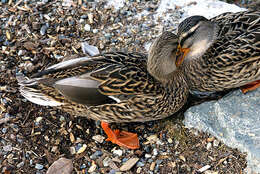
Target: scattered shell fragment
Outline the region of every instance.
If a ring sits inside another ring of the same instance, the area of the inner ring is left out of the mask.
[[[99,143],[103,143],[103,142],[105,138],[106,137],[104,137],[100,135],[96,135],[91,138]]]
[[[79,154],[85,151],[87,146],[86,144],[82,144],[84,145],[78,150],[77,154]]]
[[[157,163],[153,162],[152,162],[150,166],[150,170],[153,171],[155,167],[155,164]]]
[[[131,169],[139,160],[139,158],[132,158],[130,159],[123,164],[120,168],[120,171],[127,171]]]
[[[212,167],[209,165],[205,165],[207,166],[204,166],[197,171],[201,173],[202,173],[209,169],[210,168]]]
[[[97,167],[98,166],[94,163],[92,163],[92,164],[88,171],[90,173],[95,171]]]
[[[75,138],[72,132],[70,132],[70,140],[73,144],[75,142]]]

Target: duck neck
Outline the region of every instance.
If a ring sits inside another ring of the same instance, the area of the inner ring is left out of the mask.
[[[147,69],[150,74],[159,81],[164,84],[171,80],[173,75],[175,75],[174,73],[176,70],[177,69],[175,63],[173,55],[171,51],[166,48],[163,48],[160,52],[160,54],[154,53],[153,54],[153,50],[149,52],[149,54],[147,64]],[[170,47],[169,49],[171,49]]]

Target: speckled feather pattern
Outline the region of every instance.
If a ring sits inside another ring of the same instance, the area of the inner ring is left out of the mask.
[[[205,52],[203,56],[199,58],[184,62],[184,67],[187,77],[187,81],[192,90],[207,91],[220,91],[222,90],[241,86],[256,80],[260,79],[260,12],[258,11],[253,12],[247,11],[246,12],[232,13],[225,13],[210,20],[215,21],[220,27],[218,39],[213,42],[209,49]]]
[[[95,120],[99,120],[109,122],[141,122],[161,119],[170,116],[178,110],[184,105],[187,98],[188,90],[185,86],[184,78],[181,76],[177,76],[164,86],[150,75],[147,70],[147,56],[139,53],[128,53],[114,52],[110,53],[106,53],[101,55],[95,56],[89,60],[56,69],[48,69],[32,76],[37,79],[37,85],[27,86],[26,88],[31,88],[49,97],[51,99],[62,103],[64,104],[57,107],[73,115],[84,116]],[[71,101],[62,95],[53,85],[56,81],[66,78],[79,76],[87,74],[93,79],[100,82],[99,88],[99,92],[105,95],[125,95],[127,98],[119,103],[112,103],[110,102],[94,106],[89,106]]]

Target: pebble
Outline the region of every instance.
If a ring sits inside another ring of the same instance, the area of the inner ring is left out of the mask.
[[[212,145],[212,143],[207,143],[206,149],[209,150],[211,149]]]
[[[146,165],[142,162],[140,160],[137,164],[137,167],[142,167]]]
[[[136,173],[139,173],[137,174],[141,173],[142,169],[141,167],[138,167]]]
[[[209,169],[210,168],[212,167],[209,165],[205,165],[207,166],[204,166],[197,171],[201,173],[202,173]]]
[[[145,154],[145,158],[151,158],[153,156],[150,154]]]
[[[37,117],[36,120],[36,122],[40,122],[43,118],[44,117]]]
[[[83,145],[77,152],[77,154],[79,154],[85,151],[87,146],[88,145],[84,144]]]
[[[35,168],[39,170],[43,169],[44,166],[38,163],[36,163]]]
[[[17,164],[17,168],[22,168],[20,167],[24,166],[24,162],[23,161]]]
[[[88,172],[90,173],[95,171],[97,167],[97,165],[93,163],[92,162],[92,166],[89,168]]]
[[[153,149],[153,155],[156,156],[158,155],[158,151],[155,147],[155,149]]]
[[[91,30],[91,26],[88,24],[87,23],[84,27],[85,32],[86,31],[90,31]]]
[[[91,138],[99,143],[103,143],[105,138],[106,137],[104,137],[101,135],[96,135]]]
[[[220,142],[221,141],[215,140],[213,142],[213,146],[216,147],[218,147]]]
[[[48,27],[45,25],[43,25],[40,30],[40,34],[43,35],[45,35]]]
[[[120,171],[128,171],[129,170],[138,162],[139,158],[131,158],[123,164],[120,168]]]
[[[113,150],[113,154],[120,156],[122,156],[123,152],[121,149],[117,149],[119,150]]]
[[[172,144],[170,143],[174,143],[173,142],[172,138],[168,138],[167,142],[168,140],[168,143]]]
[[[112,161],[111,158],[107,157],[103,160],[103,166],[105,167],[109,166],[110,161]]]
[[[10,145],[5,145],[7,146],[3,146],[3,150],[7,152],[10,151],[12,151],[12,146]]]
[[[98,157],[103,155],[103,152],[101,151],[95,151],[97,152],[93,152],[95,153],[91,155],[90,158],[90,159],[94,160],[98,158]]]
[[[153,162],[152,162],[150,166],[150,170],[153,171],[155,167],[155,164],[157,163]]]
[[[75,147],[70,147],[70,152],[72,155],[76,153],[76,151]]]
[[[98,29],[93,29],[93,33],[95,34],[98,33]]]
[[[3,134],[7,133],[7,128],[2,128],[2,132]]]

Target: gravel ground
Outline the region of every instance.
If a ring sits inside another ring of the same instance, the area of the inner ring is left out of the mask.
[[[80,43],[85,41],[92,45],[97,46],[100,51],[109,51],[113,50],[146,52],[142,46],[148,41],[152,41],[164,28],[159,25],[160,20],[155,23],[150,15],[139,18],[133,17],[144,9],[148,10],[151,15],[157,8],[159,1],[127,1],[126,6],[119,10],[114,9],[102,1],[95,2],[79,0],[73,3],[69,1],[12,1],[0,0],[0,7],[0,94],[1,98],[0,109],[0,173],[46,173],[51,164],[62,157],[70,159],[64,167],[68,173],[71,160],[73,164],[73,173],[134,173],[199,173],[205,170],[207,174],[230,173],[242,173],[246,166],[246,155],[235,149],[229,148],[215,138],[204,133],[186,129],[183,125],[183,112],[192,105],[202,101],[192,98],[183,109],[168,119],[152,122],[128,124],[113,124],[112,126],[138,133],[141,145],[140,150],[126,150],[105,141],[105,134],[100,128],[100,123],[94,121],[72,116],[54,108],[38,106],[27,101],[19,94],[17,82],[14,75],[18,72],[22,72],[27,75],[37,72],[68,57],[78,57],[84,55],[81,49]],[[177,13],[172,20],[178,20],[182,14]],[[171,26],[164,24],[165,29]]]

